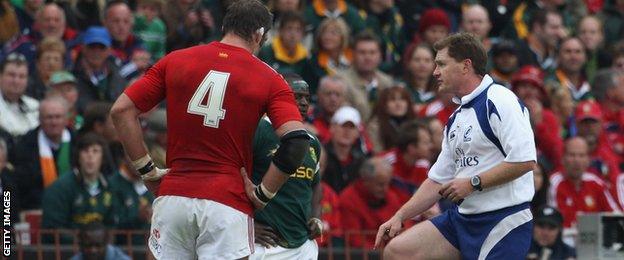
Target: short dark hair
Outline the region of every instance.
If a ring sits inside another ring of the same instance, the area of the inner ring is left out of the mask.
[[[418,133],[420,129],[426,131],[429,133],[429,128],[422,121],[413,120],[406,123],[400,127],[399,133],[396,144],[398,149],[401,151],[405,151],[410,144],[417,144],[420,140]]]
[[[273,18],[273,16],[265,5],[257,0],[238,0],[229,6],[223,20],[223,28],[224,34],[233,33],[248,41],[252,41],[254,32],[256,32],[259,28],[264,27],[265,34],[270,30]]]
[[[84,134],[79,137],[76,143],[75,148],[73,152],[73,159],[74,167],[79,168],[80,164],[79,163],[79,156],[80,152],[88,148],[93,145],[99,145],[102,149],[103,153],[102,154],[102,164],[99,168],[103,168],[105,163],[104,157],[107,152],[107,144],[105,138],[93,132],[89,132]]]
[[[562,17],[561,13],[558,12],[553,10],[545,10],[541,9],[537,11],[536,11],[530,19],[529,24],[530,28],[528,28],[532,31],[534,26],[536,25],[543,26],[548,22],[547,18],[549,14],[555,15],[561,17]]]
[[[285,28],[286,24],[294,22],[299,23],[301,26],[303,31],[305,31],[306,23],[304,18],[303,15],[297,12],[292,11],[288,11],[280,15],[279,29]]]
[[[607,95],[607,91],[611,89],[616,87],[618,82],[617,81],[618,73],[613,69],[603,69],[598,71],[595,75],[592,84],[591,83],[593,95],[599,103],[605,100]]]
[[[381,43],[379,39],[374,33],[369,30],[364,30],[356,35],[354,39],[352,44],[352,48],[355,49],[358,44],[362,42],[375,42],[381,52],[382,48]]]
[[[102,123],[106,122],[109,113],[112,107],[112,104],[108,102],[94,102],[87,105],[83,114],[84,122],[83,126],[79,132],[85,133],[94,130],[95,123],[99,122]]]
[[[487,54],[481,42],[475,37],[469,33],[462,32],[451,35],[439,41],[434,44],[434,50],[439,51],[448,47],[448,55],[456,61],[460,62],[466,59],[471,60],[475,73],[483,77],[486,74]]]

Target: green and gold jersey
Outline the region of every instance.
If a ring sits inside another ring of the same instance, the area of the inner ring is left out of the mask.
[[[320,143],[316,137],[311,138],[309,151],[304,158],[303,164],[294,173],[290,174],[290,179],[283,185],[276,195],[263,210],[256,211],[255,216],[255,221],[272,227],[275,231],[279,233],[284,241],[280,246],[288,248],[295,248],[301,246],[308,238],[307,222],[310,217],[312,209],[312,196],[315,185],[319,185],[320,180],[319,171],[319,163],[321,148]],[[273,127],[266,117],[260,120],[255,134],[253,146],[253,173],[252,180],[255,184],[259,184],[270,165],[273,156],[279,145],[279,139],[274,132]]]

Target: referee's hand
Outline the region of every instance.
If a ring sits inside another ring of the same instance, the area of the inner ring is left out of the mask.
[[[400,217],[395,214],[392,218],[380,226],[377,233],[373,249],[377,249],[381,244],[383,242],[392,239],[400,233],[402,225],[402,221]]]
[[[458,205],[467,197],[474,191],[469,178],[456,178],[444,184],[439,191],[439,193],[442,197],[452,201],[453,202]]]

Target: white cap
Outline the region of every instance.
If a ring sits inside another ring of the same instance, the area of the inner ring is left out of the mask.
[[[348,106],[343,106],[336,111],[333,116],[331,122],[334,123],[341,125],[346,124],[344,123],[350,122],[357,126],[359,126],[361,122],[361,119],[360,114],[355,108]]]

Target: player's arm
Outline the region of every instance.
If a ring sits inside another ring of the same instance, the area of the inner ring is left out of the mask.
[[[143,134],[138,117],[141,113],[141,110],[135,106],[134,102],[124,93],[117,100],[111,109],[111,116],[116,129],[120,133],[125,133],[119,135],[120,140],[134,167],[141,174],[146,185],[154,195],[157,188],[157,183],[152,182],[158,180],[167,173],[167,170],[163,170],[156,168],[147,151],[146,145],[143,140]]]
[[[281,187],[289,178],[291,173],[296,171],[297,167],[301,165],[304,157],[308,150],[310,137],[300,121],[288,121],[280,126],[275,132],[280,138],[280,145],[274,155],[268,170],[264,176],[261,183],[256,186],[250,181],[245,170],[241,168],[241,173],[244,178],[247,194],[256,208],[261,209],[273,198]]]

